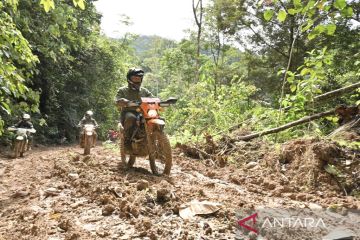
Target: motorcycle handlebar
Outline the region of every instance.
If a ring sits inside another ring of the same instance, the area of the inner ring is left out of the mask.
[[[169,99],[165,101],[162,101],[158,104],[161,106],[166,107],[164,106],[169,106],[176,103],[177,101],[177,99],[175,98],[169,98]],[[126,107],[139,107],[141,104],[141,102],[137,101],[129,101],[127,102],[126,103]],[[118,102],[119,104],[119,101]]]
[[[19,129],[24,129],[28,132],[32,133],[36,133],[36,129],[32,128],[31,129],[25,128],[17,128],[13,126],[11,127],[6,128],[10,131],[17,131]]]

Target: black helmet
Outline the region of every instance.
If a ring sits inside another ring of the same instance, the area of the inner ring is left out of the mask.
[[[130,81],[130,77],[133,76],[138,76],[143,77],[144,75],[144,71],[142,69],[136,68],[130,68],[127,73],[127,80]]]
[[[136,68],[132,68],[128,70],[127,77],[127,81],[130,87],[134,90],[139,91],[142,81],[142,79],[144,75],[144,71],[141,69]],[[141,82],[137,83],[139,82],[136,83],[130,80],[132,76],[137,76],[141,77]]]

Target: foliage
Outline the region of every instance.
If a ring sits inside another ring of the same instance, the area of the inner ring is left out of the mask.
[[[197,56],[198,43],[197,32],[189,31],[189,37],[178,42],[155,36],[126,35],[123,39],[108,39],[100,34],[100,15],[96,11],[92,0],[39,0],[9,0],[0,3],[0,135],[5,127],[16,121],[16,116],[23,112],[32,112],[33,120],[38,131],[36,140],[46,142],[57,142],[64,137],[70,141],[75,140],[78,133],[76,126],[85,111],[91,108],[95,113],[95,118],[100,124],[99,135],[103,138],[109,128],[115,128],[118,117],[113,101],[117,88],[126,83],[125,74],[128,67],[137,66],[143,68],[146,72],[143,85],[162,98],[175,97],[179,99],[176,105],[167,109],[164,114],[167,120],[167,131],[172,135],[174,141],[200,140],[205,133],[216,135],[238,125],[250,131],[259,131],[292,121],[314,112],[332,108],[340,103],[358,104],[360,91],[319,104],[314,101],[316,95],[359,81],[360,72],[359,35],[359,19],[360,5],[358,1],[333,0],[306,1],[294,0],[289,1],[211,0],[204,12],[200,42],[200,57]],[[276,135],[280,141],[296,136],[311,134],[325,135],[336,123],[336,117],[329,117],[320,121],[310,123],[306,126],[299,126]],[[278,110],[280,106],[286,110],[280,120]],[[281,95],[286,96],[279,101]]]
[[[17,28],[11,16],[4,10],[7,7],[0,3],[0,72],[0,110],[1,114],[0,117],[0,136],[2,136],[4,124],[3,119],[13,112],[17,109],[24,111],[37,111],[36,107],[38,100],[38,98],[34,91],[25,86],[28,79],[34,73],[35,65],[38,61],[38,58],[33,54],[29,43]]]

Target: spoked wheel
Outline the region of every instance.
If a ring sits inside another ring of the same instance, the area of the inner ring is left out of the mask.
[[[130,168],[134,165],[136,158],[136,156],[132,155],[126,155],[125,152],[125,145],[124,138],[122,137],[119,138],[120,149],[120,153],[122,166],[126,168]]]
[[[152,152],[149,156],[150,163],[150,167],[154,175],[155,174],[156,175],[160,174],[164,174],[169,175],[171,170],[172,164],[172,157],[171,146],[169,140],[167,136],[164,132],[160,131],[154,131],[152,134],[151,140],[152,144],[151,152]]]

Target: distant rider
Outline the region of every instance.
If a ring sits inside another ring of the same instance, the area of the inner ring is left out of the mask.
[[[85,140],[84,137],[84,133],[83,129],[84,125],[89,124],[94,125],[95,128],[98,128],[98,124],[94,118],[91,116],[93,116],[93,112],[90,110],[88,110],[84,115],[84,116],[80,121],[78,125],[81,129],[80,132],[80,146],[83,147],[84,147]],[[96,146],[97,134],[94,130],[93,139],[93,145],[92,147]]]
[[[28,114],[23,114],[22,117],[22,119],[17,123],[13,126],[16,128],[34,129],[32,122],[30,120],[30,115]],[[31,147],[33,142],[33,138],[30,132],[27,132],[27,137],[28,141],[27,150],[31,150]]]
[[[152,93],[147,89],[141,86],[144,75],[144,70],[136,68],[132,68],[128,70],[126,77],[127,77],[127,85],[119,88],[115,100],[117,105],[121,113],[120,120],[120,127],[121,131],[124,131],[125,145],[130,145],[130,139],[135,127],[137,115],[140,113],[136,112],[136,107],[127,107],[127,103],[130,101],[141,101],[141,97],[153,97]]]

